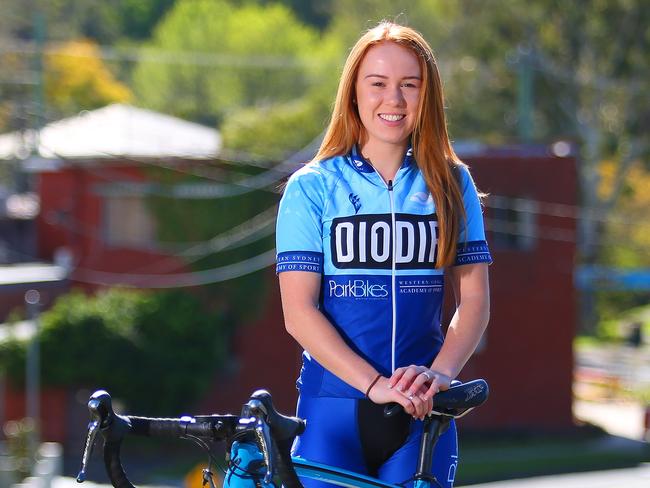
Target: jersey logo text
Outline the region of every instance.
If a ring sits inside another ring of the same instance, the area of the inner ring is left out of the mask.
[[[357,215],[333,219],[331,229],[331,256],[333,265],[340,269],[360,268],[365,269],[391,269],[393,262],[393,247],[395,252],[394,260],[396,269],[427,269],[435,267],[438,232],[436,215],[395,214],[395,228],[393,232],[392,214],[372,214],[370,215]],[[393,245],[393,234],[395,235],[395,245]]]

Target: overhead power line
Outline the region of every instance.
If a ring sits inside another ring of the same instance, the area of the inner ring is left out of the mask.
[[[282,55],[247,55],[180,50],[176,51],[149,47],[139,47],[117,48],[112,46],[98,45],[100,59],[111,61],[147,62],[161,64],[186,65],[209,67],[228,67],[258,69],[295,69],[309,67],[320,67],[330,65],[335,68],[339,63],[314,58]],[[0,54],[17,54],[29,56],[38,53],[38,48],[34,42],[13,40],[4,42],[0,47]],[[62,55],[71,57],[88,58],[92,55],[81,52],[73,52],[65,48],[66,43],[49,43],[42,53],[46,55]]]
[[[275,248],[237,263],[206,270],[193,272],[170,274],[139,274],[115,273],[79,268],[75,270],[71,279],[85,283],[110,286],[119,285],[129,287],[160,288],[173,288],[198,286],[222,282],[230,280],[261,270],[274,264],[276,257]]]

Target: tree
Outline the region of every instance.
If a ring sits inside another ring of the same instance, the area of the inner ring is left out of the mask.
[[[599,255],[599,264],[616,268],[650,268],[650,222],[647,216],[650,205],[650,172],[638,164],[631,168],[622,186],[617,204],[610,212],[596,216],[602,224],[603,232],[601,251]],[[618,330],[623,316],[635,316],[635,307],[648,305],[648,293],[641,291],[615,291],[608,290],[596,292],[597,315],[600,323],[596,331]],[[600,183],[598,191],[601,199],[607,199],[614,190],[614,184],[618,171],[617,165],[612,161],[605,161],[600,165],[599,172]]]
[[[221,122],[228,113],[241,107],[262,105],[288,101],[301,96],[308,86],[305,66],[310,63],[311,53],[317,42],[317,36],[314,30],[300,23],[286,7],[276,4],[261,6],[247,3],[238,7],[225,0],[180,0],[156,29],[152,40],[148,45],[152,50],[152,57],[158,51],[164,59],[141,61],[135,69],[134,86],[140,102],[149,107],[186,118],[213,124]]]
[[[90,38],[101,44],[113,44],[124,39],[144,39],[150,36],[152,29],[159,20],[173,5],[176,0],[121,0],[117,2],[108,2],[104,0],[3,0],[0,10],[0,33],[10,34],[10,37],[17,39],[32,39],[33,18],[35,13],[41,13],[46,19],[48,38],[52,40],[63,41],[81,37]]]
[[[650,249],[650,221],[647,217],[650,206],[650,171],[641,165],[636,165],[629,170],[621,189],[616,188],[620,193],[617,205],[609,213],[596,216],[603,222],[604,234],[601,257],[601,263],[610,266],[629,268],[650,268],[650,253],[646,252]],[[602,200],[609,198],[611,193],[615,191],[614,184],[619,170],[613,161],[605,161],[600,165],[599,176],[601,183],[599,187],[599,195]]]
[[[247,108],[236,111],[226,119],[221,127],[221,132],[225,147],[229,150],[236,150],[278,161],[306,146],[312,140],[322,132],[327,122],[328,105],[304,98],[295,101],[258,108]]]
[[[66,43],[55,51],[48,53],[45,58],[45,89],[48,105],[61,114],[68,114],[83,109],[95,109],[114,102],[126,102],[131,100],[132,95],[127,86],[116,80],[103,62],[97,45],[87,40],[78,40]]]
[[[320,29],[324,29],[331,20],[332,10],[332,0],[279,0],[279,3],[285,4],[293,10],[300,20],[304,22]],[[262,0],[262,3],[271,3],[266,0]]]

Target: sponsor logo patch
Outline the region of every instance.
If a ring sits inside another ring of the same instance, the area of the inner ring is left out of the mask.
[[[355,210],[355,215],[360,210],[361,206],[360,200],[359,196],[352,193],[349,194],[349,199],[352,204],[353,205]]]
[[[367,280],[361,279],[348,280],[347,282],[339,282],[329,279],[328,284],[329,296],[339,298],[354,298],[377,299],[387,298],[389,295],[388,286],[384,284],[373,284]]]
[[[391,214],[374,214],[370,215],[357,215],[333,219],[331,229],[331,253],[333,265],[340,269],[360,268],[365,269],[391,269],[393,261],[393,249],[396,269],[429,269],[435,266],[438,233],[437,220],[435,214],[426,215],[396,214],[394,233]],[[393,233],[395,237],[395,243],[393,246]]]

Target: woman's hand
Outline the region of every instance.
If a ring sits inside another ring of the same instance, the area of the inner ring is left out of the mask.
[[[389,380],[389,387],[393,388],[402,393],[409,399],[418,398],[420,401],[429,405],[426,413],[430,413],[432,406],[432,398],[437,392],[449,389],[452,378],[440,372],[431,369],[424,366],[411,365],[407,367],[397,368]]]
[[[407,413],[415,418],[422,420],[432,410],[432,403],[431,398],[425,400],[423,396],[427,390],[424,388],[416,394],[410,395],[405,392],[401,392],[391,386],[389,378],[381,377],[372,388],[369,393],[368,398],[375,403],[380,404],[387,404],[393,402],[400,404]]]

